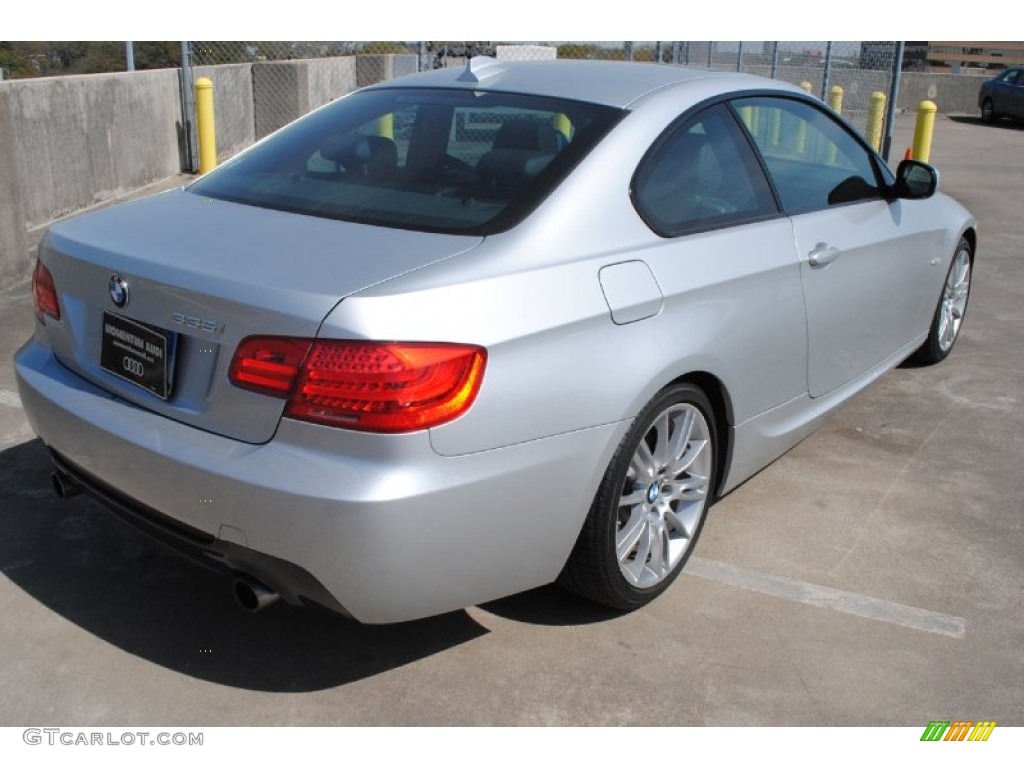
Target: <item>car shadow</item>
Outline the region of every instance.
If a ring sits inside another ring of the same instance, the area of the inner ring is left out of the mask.
[[[1002,127],[1019,129],[1024,128],[1024,122],[1010,119],[998,119],[989,124],[983,122],[979,116],[959,115],[948,115],[948,119],[956,123],[983,125],[987,127]]]
[[[51,492],[49,455],[38,439],[0,451],[0,568],[11,582],[45,606],[94,635],[133,654],[170,669],[207,681],[251,690],[285,692],[321,690],[364,679],[466,643],[489,632],[463,611],[399,625],[365,626],[322,608],[299,609],[279,603],[255,615],[242,611],[231,596],[231,580],[162,549],[83,496],[60,502]]]
[[[550,626],[568,626],[583,625],[604,622],[624,616],[624,612],[600,605],[569,592],[555,585],[547,585],[512,596],[482,604],[478,608],[498,616],[517,622]]]

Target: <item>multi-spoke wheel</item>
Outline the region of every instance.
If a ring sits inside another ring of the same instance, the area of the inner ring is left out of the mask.
[[[620,609],[640,607],[661,593],[675,579],[696,543],[714,489],[717,441],[711,406],[702,391],[687,383],[663,389],[644,409],[620,445],[602,481],[581,534],[561,578],[562,584],[585,596]]]
[[[939,362],[948,356],[959,334],[969,299],[972,268],[972,254],[970,245],[966,239],[961,239],[955,252],[932,323],[927,340],[914,355],[920,362],[931,363]]]

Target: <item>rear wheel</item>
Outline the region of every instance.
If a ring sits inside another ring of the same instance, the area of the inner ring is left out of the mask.
[[[938,363],[949,355],[959,334],[965,314],[969,298],[972,269],[972,252],[969,242],[962,237],[952,260],[927,339],[914,356],[920,363]]]
[[[645,407],[619,446],[606,471],[583,528],[559,582],[585,597],[621,610],[630,610],[646,604],[663,592],[678,575],[692,551],[701,530],[715,483],[717,438],[711,405],[702,390],[690,384],[675,384],[663,390]]]
[[[993,101],[989,98],[983,100],[981,108],[981,118],[983,122],[988,123],[994,122],[995,117]]]

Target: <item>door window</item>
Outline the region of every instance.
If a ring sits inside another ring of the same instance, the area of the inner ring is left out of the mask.
[[[734,101],[733,105],[764,159],[785,211],[791,214],[823,209],[832,206],[881,197],[875,166],[869,151],[849,133],[845,127],[823,109],[796,99],[760,97]]]

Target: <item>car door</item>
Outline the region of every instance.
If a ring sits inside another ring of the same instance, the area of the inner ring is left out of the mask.
[[[1013,93],[1018,76],[1018,70],[1009,70],[997,78],[992,84],[991,95],[994,111],[998,115],[1007,115],[1011,113],[1012,109]]]
[[[823,396],[880,365],[905,348],[927,325],[927,315],[934,298],[925,279],[932,235],[904,220],[900,202],[886,199],[873,154],[825,107],[800,98],[756,97],[733,102],[761,154],[785,212],[792,220],[807,311],[808,335],[807,387],[811,397]]]
[[[1006,114],[1019,119],[1024,117],[1024,70],[1014,70],[1012,82],[1008,82],[1006,90],[1006,104],[1003,110]]]
[[[659,244],[642,252],[645,263],[649,266],[665,301],[656,327],[666,359],[685,360],[685,365],[707,366],[727,383],[739,422],[805,393],[806,323],[799,271],[790,222],[779,210],[766,177],[735,116],[723,102],[686,117],[671,127],[653,146],[638,168],[631,190],[634,206],[650,228],[663,238]]]

